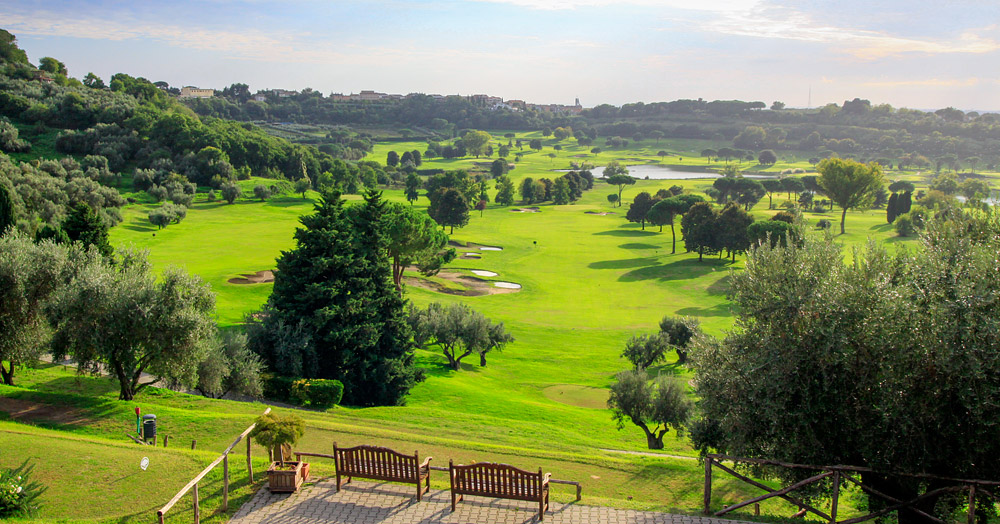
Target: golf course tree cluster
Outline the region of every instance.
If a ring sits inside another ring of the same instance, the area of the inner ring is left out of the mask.
[[[400,294],[393,283],[389,254],[389,208],[379,192],[369,191],[361,204],[346,208],[338,192],[327,193],[315,204],[314,213],[301,218],[302,226],[295,232],[295,247],[279,256],[273,291],[264,309],[247,317],[249,343],[271,370],[283,376],[339,380],[343,384],[345,402],[358,406],[399,405],[419,377],[413,363],[413,345]]]
[[[697,252],[701,262],[704,254],[718,254],[722,257],[723,252],[734,261],[737,254],[746,252],[751,245],[748,228],[754,221],[752,216],[739,204],[731,202],[720,210],[708,202],[700,202],[692,205],[683,216],[681,223],[686,251]]]
[[[480,356],[480,366],[485,367],[487,363],[486,355],[493,351],[499,352],[509,343],[514,341],[514,337],[506,331],[502,322],[493,323],[481,313],[464,304],[456,303],[445,305],[434,302],[422,310],[410,305],[408,313],[408,321],[413,333],[414,340],[417,346],[424,349],[435,345],[439,347],[447,359],[449,367],[456,371],[460,370],[461,360],[475,353]]]
[[[829,158],[820,162],[817,167],[820,174],[818,182],[824,193],[831,201],[842,209],[840,233],[845,234],[846,213],[850,209],[866,209],[874,203],[877,193],[885,185],[881,166],[877,163],[863,164],[855,161],[837,158]]]
[[[888,477],[877,472],[923,473],[954,478],[993,479],[1000,464],[1000,441],[991,437],[1000,425],[1000,354],[997,350],[997,320],[1000,316],[1000,273],[996,268],[996,254],[1000,249],[1000,218],[995,211],[951,209],[928,218],[925,231],[913,249],[890,252],[874,241],[854,253],[846,265],[841,247],[831,239],[810,234],[798,245],[760,247],[748,258],[745,270],[732,275],[731,289],[736,315],[734,329],[721,339],[700,338],[692,355],[701,419],[690,429],[697,449],[804,464],[845,464],[873,469],[860,475],[868,487],[900,500],[910,500],[948,484],[939,481]],[[918,503],[917,509],[940,517],[964,506],[964,501],[938,494]],[[789,482],[813,474],[802,470],[778,469],[768,472]],[[924,521],[912,511],[901,511],[900,522]],[[874,512],[888,503],[871,496],[867,509]]]
[[[557,205],[563,205],[570,204],[582,197],[584,191],[592,188],[594,179],[592,174],[587,170],[578,171],[572,170],[553,180],[546,178],[535,179],[526,176],[520,183],[519,193],[524,204],[535,204],[550,201]]]
[[[886,206],[887,216],[887,222],[892,224],[898,216],[905,214],[910,212],[912,205],[912,196],[915,190],[914,183],[907,181],[895,181],[889,184],[890,195]]]
[[[671,217],[667,214],[661,213],[667,208],[661,208],[661,212],[656,213],[651,216],[650,211],[655,205],[664,200],[681,195],[684,189],[681,186],[675,185],[667,189],[659,189],[654,196],[645,191],[641,192],[634,197],[633,202],[630,206],[626,214],[626,218],[629,222],[640,223],[643,230],[645,230],[645,223],[648,221],[653,225],[659,226],[662,232],[662,226],[668,224]]]
[[[705,193],[715,199],[717,203],[722,204],[733,202],[740,204],[747,212],[767,194],[767,190],[761,182],[741,175],[733,168],[724,170],[724,176],[715,180],[711,189]]]
[[[615,199],[608,198],[610,202],[615,203],[620,207],[621,205],[621,195],[625,186],[636,184],[636,179],[628,174],[628,168],[616,161],[611,161],[604,169],[602,174],[606,183],[617,187],[617,194]]]

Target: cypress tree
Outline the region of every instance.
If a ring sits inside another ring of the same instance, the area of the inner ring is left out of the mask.
[[[893,192],[890,196],[888,200],[887,207],[887,222],[892,224],[898,215],[897,211],[898,205],[898,197],[897,193]]]
[[[13,202],[10,195],[9,190],[5,185],[0,184],[0,236],[4,235],[8,229],[14,226],[16,222],[14,212]]]
[[[907,191],[907,192],[902,193],[897,204],[897,216],[903,214],[910,212],[912,204],[912,192]]]
[[[323,196],[315,206],[315,213],[301,218],[303,226],[295,232],[296,248],[282,253],[278,260],[274,288],[268,303],[270,311],[286,325],[304,325],[311,339],[310,353],[316,357],[303,360],[302,372],[304,376],[341,380],[345,387],[344,401],[349,404],[363,406],[400,404],[415,381],[410,332],[404,318],[403,303],[392,282],[386,251],[384,225],[385,206],[379,192],[369,192],[365,197],[365,203],[347,212],[337,191]]]

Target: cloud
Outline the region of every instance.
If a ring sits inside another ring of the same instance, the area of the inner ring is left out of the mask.
[[[471,0],[476,2],[506,4],[536,10],[573,10],[583,8],[591,8],[630,5],[629,6],[663,9],[677,9],[699,11],[725,11],[749,9],[758,4],[762,0],[703,0],[699,2],[693,2],[687,0],[546,0]]]
[[[919,87],[975,87],[983,83],[983,80],[977,77],[972,77],[963,79],[946,79],[934,78],[930,79],[908,80],[882,81],[866,82],[860,85],[872,87],[910,87],[914,86]]]
[[[818,43],[835,45],[834,50],[865,60],[869,60],[910,53],[919,53],[931,55],[944,54],[983,54],[1000,50],[1000,41],[982,34],[996,32],[996,26],[966,30],[956,37],[947,39],[911,38],[895,36],[886,32],[841,27],[819,23],[803,12],[790,8],[770,6],[760,6],[760,8],[741,11],[728,11],[713,19],[701,21],[700,28],[705,31],[728,35]]]

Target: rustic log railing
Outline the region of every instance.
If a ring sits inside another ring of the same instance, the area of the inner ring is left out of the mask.
[[[576,493],[576,501],[580,501],[582,497],[582,487],[580,483],[576,481],[563,480],[557,479],[549,479],[550,484],[570,485],[575,487]],[[325,454],[302,452],[294,452],[297,462],[303,456],[326,458],[333,460],[336,458],[333,455]],[[435,466],[431,465],[427,467],[431,470],[445,472],[449,472],[449,468],[440,466]]]
[[[221,462],[223,466],[223,511],[228,511],[229,477],[229,463],[228,456],[232,449],[256,427],[256,422],[245,430],[223,451],[221,455],[205,468],[186,485],[168,502],[157,513],[159,523],[164,524],[164,516],[188,491],[192,491],[194,520],[195,524],[200,524],[200,512],[198,483],[213,469]],[[251,452],[251,440],[246,438],[246,459],[248,471],[249,482],[253,484],[253,472]],[[261,414],[265,415],[270,412],[272,408],[268,408]]]
[[[1000,501],[988,488],[1000,488],[1000,482],[984,480],[951,478],[927,474],[894,473],[889,476],[944,482],[952,485],[930,490],[910,500],[902,500],[879,491],[864,483],[855,476],[860,473],[880,473],[870,468],[853,466],[820,466],[788,463],[779,461],[730,456],[718,454],[709,454],[705,456],[704,514],[711,515],[711,498],[714,467],[743,482],[763,490],[768,493],[733,504],[714,512],[714,516],[722,516],[735,510],[773,498],[780,498],[800,508],[793,518],[801,517],[810,512],[831,524],[855,524],[875,519],[896,511],[906,509],[934,522],[942,524],[946,522],[915,507],[917,503],[942,494],[968,491],[967,524],[976,524],[976,496],[984,496],[996,502]],[[736,471],[721,461],[737,462],[817,472],[817,474],[783,488],[773,489]],[[840,490],[844,482],[853,484],[867,494],[886,500],[890,505],[862,516],[841,520],[837,520]],[[789,493],[828,479],[833,479],[829,514],[801,499],[793,497]]]

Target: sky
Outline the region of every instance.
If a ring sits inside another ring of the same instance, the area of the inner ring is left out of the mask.
[[[933,109],[951,106],[966,110],[1000,110],[1000,0],[573,0],[173,0],[168,2],[91,0],[0,0],[0,27],[14,34],[34,64],[44,55],[60,59],[77,79],[92,71],[106,80],[117,71],[179,86],[221,89],[239,81],[252,89],[312,89],[328,94],[372,90],[389,93],[486,94],[531,102],[573,104],[577,97],[586,108],[603,103],[657,102],[686,98],[782,102],[791,107],[816,107],[859,97],[899,107]]]

